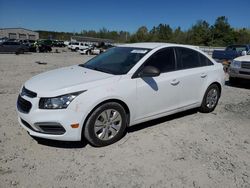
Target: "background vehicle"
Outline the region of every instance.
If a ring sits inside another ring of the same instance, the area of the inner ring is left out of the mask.
[[[239,57],[234,59],[232,63],[230,64],[229,71],[229,80],[231,83],[235,83],[241,79],[249,79],[250,81],[250,52],[248,52],[248,54],[244,56]]]
[[[44,138],[59,140],[68,140],[72,141],[81,140],[83,135],[92,145],[99,146],[103,146],[114,143],[122,137],[127,126],[130,126],[150,120],[168,115],[193,108],[199,108],[201,112],[207,113],[214,110],[219,100],[222,87],[224,83],[224,73],[221,64],[217,63],[207,55],[199,50],[184,45],[157,43],[137,43],[133,44],[128,44],[113,48],[95,57],[86,63],[69,67],[59,69],[40,74],[27,81],[22,89],[17,101],[17,111],[20,123],[31,135]]]
[[[24,45],[19,42],[15,42],[8,41],[0,43],[0,52],[4,53],[3,52],[13,53],[20,54],[26,52],[30,51],[29,50],[29,48],[28,47]]]
[[[56,47],[65,47],[66,45],[65,46],[64,41],[54,40],[53,42],[53,46]]]
[[[81,55],[91,55],[92,54],[91,51],[93,47],[89,46],[88,48],[84,49],[80,49],[79,52]]]
[[[37,41],[37,44],[40,44],[52,47],[53,45],[53,41],[48,39],[41,39]]]
[[[104,45],[92,46],[88,46],[90,47],[85,49],[81,49],[80,48],[79,53],[83,55],[83,54],[92,55],[99,55],[99,54],[104,52],[108,49],[115,46],[108,44],[107,45],[103,44]]]
[[[71,42],[70,46],[69,44],[69,49],[71,49],[73,51],[77,51],[81,49],[87,49],[90,47],[88,45],[82,42]]]
[[[67,46],[71,43],[68,41],[64,41],[64,45]]]
[[[90,55],[98,55],[103,52],[103,49],[102,49],[95,47],[89,47],[85,49],[81,49],[80,48],[79,53],[83,55],[83,54]]]
[[[2,37],[4,38],[0,38],[0,43],[7,41],[8,41],[8,38],[6,37]]]
[[[224,50],[214,50],[212,56],[213,59],[220,60],[232,60],[237,57],[241,56],[243,51],[248,52],[250,49],[250,45],[231,45],[225,48],[227,49]]]

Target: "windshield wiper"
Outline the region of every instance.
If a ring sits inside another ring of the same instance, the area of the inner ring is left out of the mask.
[[[94,70],[106,73],[115,75],[115,73],[107,69],[96,67],[91,66],[87,65],[87,66],[83,64],[80,64],[79,66],[93,70]]]
[[[106,73],[111,74],[115,74],[109,70],[102,68],[97,67],[93,67],[93,71],[94,70]]]

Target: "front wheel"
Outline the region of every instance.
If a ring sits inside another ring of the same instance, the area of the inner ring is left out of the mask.
[[[213,111],[217,105],[220,95],[220,91],[219,87],[215,84],[211,84],[213,85],[210,85],[206,91],[205,96],[204,94],[203,100],[201,106],[199,110],[204,113],[208,113]]]
[[[126,113],[124,109],[120,104],[114,102],[110,102],[102,105],[95,109],[90,116],[87,121],[84,130],[84,135],[85,137],[92,145],[97,146],[104,146],[109,145],[117,141],[122,138],[123,135],[126,128],[127,123],[126,120]]]

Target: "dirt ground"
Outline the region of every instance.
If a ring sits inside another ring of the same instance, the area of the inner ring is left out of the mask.
[[[80,63],[85,61],[92,56],[82,56],[73,52],[63,52],[65,53],[31,54],[18,55],[10,54],[0,54],[0,188],[17,187],[29,188],[50,187],[126,187],[130,188],[135,187],[228,187],[250,187],[250,82],[235,86],[231,86],[226,82],[219,104],[213,113],[203,114],[193,110],[159,119],[134,126],[128,129],[128,133],[118,142],[110,146],[99,148],[92,147],[84,142],[63,142],[35,139],[29,136],[25,130],[19,126],[15,109],[18,93],[23,83],[31,77],[39,73],[56,68]],[[40,62],[48,64],[37,64]]]

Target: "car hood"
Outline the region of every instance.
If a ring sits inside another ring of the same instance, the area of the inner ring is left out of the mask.
[[[236,61],[249,61],[250,63],[250,55],[244,55],[246,56],[241,56],[234,59]]]
[[[32,91],[37,93],[38,97],[51,97],[79,91],[86,90],[92,87],[96,87],[99,85],[114,81],[113,79],[118,78],[118,76],[97,71],[89,69],[77,65],[73,66],[52,70],[35,76],[26,82],[24,86],[28,89]]]

